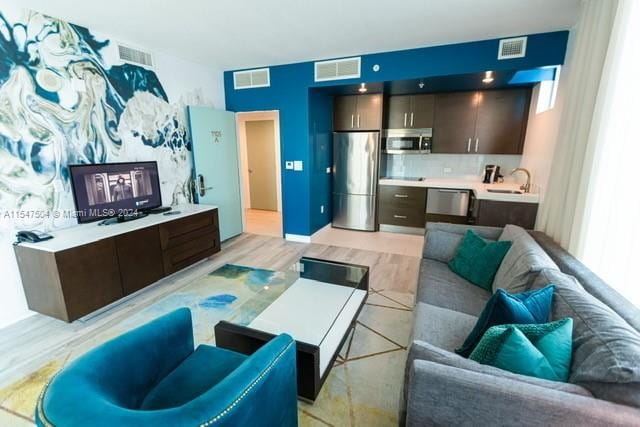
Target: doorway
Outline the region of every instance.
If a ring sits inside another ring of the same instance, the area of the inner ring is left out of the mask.
[[[243,219],[245,232],[249,233],[279,237],[283,236],[282,217],[281,172],[279,122],[279,115],[277,111],[238,113],[240,164],[242,185]]]

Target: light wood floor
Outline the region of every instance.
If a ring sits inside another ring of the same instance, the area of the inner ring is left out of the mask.
[[[0,388],[32,372],[56,355],[66,354],[70,348],[86,342],[93,337],[166,296],[177,291],[195,279],[228,263],[275,270],[286,270],[303,255],[371,266],[370,287],[376,290],[391,290],[415,295],[420,258],[397,254],[312,243],[308,244],[288,242],[280,238],[250,234],[244,234],[223,244],[223,249],[219,254],[167,278],[93,317],[68,324],[42,315],[36,315],[23,320],[0,331]]]
[[[423,235],[417,235],[383,232],[373,232],[349,230],[334,228],[329,224],[314,234],[311,239],[313,243],[367,250],[417,257],[421,256],[424,239]]]
[[[282,216],[281,212],[255,209],[245,209],[245,218],[246,222],[245,224],[247,233],[270,236],[277,237],[283,237],[282,224]]]

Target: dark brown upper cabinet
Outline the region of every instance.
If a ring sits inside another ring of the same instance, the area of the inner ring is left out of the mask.
[[[389,96],[387,103],[385,122],[385,128],[390,129],[431,128],[432,128],[434,123],[434,114],[435,96],[430,94],[422,94],[420,95],[405,95]]]
[[[506,89],[485,91],[438,94],[436,98],[435,117],[432,153],[509,154],[522,154],[530,101],[531,89]]]
[[[382,122],[382,95],[378,94],[372,94],[370,95],[359,95],[337,96],[334,100],[334,131],[380,130]]]
[[[459,92],[455,93],[446,93],[436,95],[435,119],[434,123],[432,147],[432,153],[468,153],[471,151],[473,139],[475,133],[478,105],[478,97],[476,92]]]

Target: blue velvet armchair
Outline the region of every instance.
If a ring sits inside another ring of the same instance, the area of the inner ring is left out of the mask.
[[[251,356],[247,356],[216,347],[201,345],[194,350],[191,311],[183,307],[101,345],[82,356],[58,373],[43,391],[36,407],[36,423],[40,426],[116,426],[120,427],[147,426],[297,426],[296,355],[295,341],[286,333],[274,338]]]

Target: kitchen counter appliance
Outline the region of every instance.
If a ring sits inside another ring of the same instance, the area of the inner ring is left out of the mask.
[[[333,132],[333,214],[332,227],[368,231],[376,231],[378,227],[377,212],[377,199],[380,151],[379,132]]]
[[[432,141],[432,128],[425,128],[423,129],[388,129],[383,131],[382,138],[382,152],[389,154],[427,154],[431,153]]]
[[[427,221],[435,221],[459,223],[467,223],[469,216],[470,190],[435,188],[429,188],[427,194],[426,212],[427,216]]]

